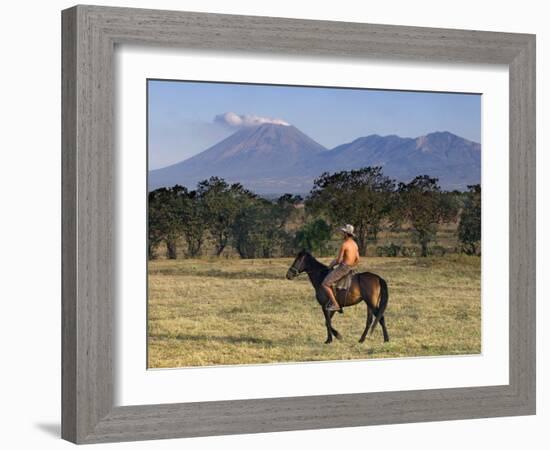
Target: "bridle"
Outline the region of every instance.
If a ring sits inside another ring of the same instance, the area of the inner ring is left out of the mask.
[[[295,268],[294,265],[287,270],[292,273],[294,277],[296,277],[300,275],[302,273],[310,274],[311,273],[319,272],[324,269],[320,269],[316,270],[317,269],[309,270],[301,270],[301,271]]]
[[[301,272],[293,266],[289,268],[288,271],[292,273],[294,277],[297,277]]]

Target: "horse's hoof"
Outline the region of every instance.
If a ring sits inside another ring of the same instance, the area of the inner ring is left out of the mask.
[[[388,339],[384,339],[384,343],[386,343],[390,341],[389,337]]]
[[[362,343],[360,344],[364,343],[365,339],[366,338],[360,338],[358,341],[358,343]]]
[[[332,343],[332,340],[327,339],[324,343],[324,344],[328,344]]]
[[[342,335],[338,334],[334,336],[336,337],[335,338],[339,340],[342,340]]]

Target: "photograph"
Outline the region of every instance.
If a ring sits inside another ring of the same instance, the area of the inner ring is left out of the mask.
[[[147,79],[147,369],[470,355],[481,354],[481,173],[482,95],[474,92],[432,92],[350,87],[282,85],[193,80]]]

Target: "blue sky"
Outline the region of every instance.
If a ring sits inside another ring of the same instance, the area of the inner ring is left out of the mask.
[[[149,169],[156,169],[184,160],[206,149],[238,130],[241,125],[215,117],[232,111],[238,115],[258,116],[256,120],[279,119],[292,124],[328,149],[370,134],[388,135],[395,134],[404,137],[416,137],[435,131],[447,131],[480,143],[481,127],[481,96],[476,94],[431,93],[425,92],[322,88],[155,80],[148,80]]]

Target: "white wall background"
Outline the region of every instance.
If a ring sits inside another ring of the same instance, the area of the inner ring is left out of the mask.
[[[1,359],[0,386],[1,444],[3,448],[67,448],[71,445],[60,439],[60,100],[60,10],[73,5],[69,0],[7,2],[2,7],[1,25],[2,69],[0,73],[1,199],[0,293],[1,297],[0,327]],[[248,0],[130,1],[101,1],[105,5],[155,8],[409,25],[536,33],[537,37],[538,223],[539,231],[550,227],[548,205],[543,205],[550,183],[543,175],[550,167],[542,150],[548,145],[548,131],[543,127],[550,120],[548,83],[550,75],[548,66],[550,34],[544,2],[528,0],[522,2],[465,0],[459,2],[390,0],[380,2],[279,0],[273,3]],[[548,237],[538,232],[538,416],[324,430],[119,444],[117,448],[180,448],[184,445],[189,449],[225,448],[256,449],[259,445],[266,449],[305,446],[326,449],[342,446],[349,447],[447,449],[480,448],[516,449],[528,446],[543,448],[543,438],[549,439],[545,423],[550,421],[550,393],[545,382],[550,354],[548,350],[549,332],[542,327],[548,320],[548,307],[543,303],[549,280],[543,279],[547,265],[542,256],[550,251]]]

